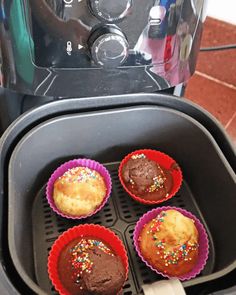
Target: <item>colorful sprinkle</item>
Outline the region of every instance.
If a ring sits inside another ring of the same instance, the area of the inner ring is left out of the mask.
[[[80,285],[80,279],[83,272],[91,273],[93,266],[93,262],[90,260],[88,250],[90,250],[96,247],[97,247],[105,253],[109,255],[114,256],[114,255],[111,250],[104,243],[100,241],[89,239],[82,239],[70,250],[72,261],[71,260],[72,266],[72,268],[76,271],[75,273],[76,279],[75,277],[75,282]]]
[[[133,185],[135,185],[135,183],[130,177],[130,183]]]
[[[166,179],[165,175],[161,167],[157,162],[156,164],[160,172],[160,174],[155,176],[152,180],[153,180],[152,184],[149,187],[145,188],[145,192],[147,193],[151,193],[155,192],[164,187],[164,182],[165,184]],[[130,157],[134,160],[138,159],[142,159],[146,158],[146,155],[142,153],[143,154],[136,154]],[[133,188],[135,185],[135,181],[131,178],[130,177],[129,181]],[[165,197],[168,197],[167,193]]]
[[[153,178],[153,184],[146,190],[151,193],[152,192],[154,192],[159,189],[164,187],[164,184],[166,180],[166,176],[165,178],[164,173],[162,170],[158,164],[160,171],[161,169],[161,175],[159,175]]]
[[[138,154],[131,156],[131,159],[135,159],[133,160],[139,159],[143,159],[147,157],[142,153],[143,154]]]
[[[195,251],[197,250],[199,246],[197,243],[195,244],[188,242],[187,243],[180,246],[176,247],[171,251],[166,251],[166,246],[165,239],[159,240],[158,237],[158,232],[160,231],[160,227],[163,223],[165,221],[165,217],[168,214],[164,211],[151,221],[150,229],[147,233],[152,235],[152,240],[153,238],[154,243],[158,250],[156,255],[160,255],[160,259],[164,259],[165,266],[167,266],[171,264],[177,264],[181,261],[189,261],[193,259],[190,257],[188,257],[190,252]]]
[[[91,168],[83,167],[76,167],[71,169],[70,169],[67,171],[60,177],[58,178],[60,179],[64,182],[86,182],[91,179],[95,179],[97,178],[96,171],[89,169]]]

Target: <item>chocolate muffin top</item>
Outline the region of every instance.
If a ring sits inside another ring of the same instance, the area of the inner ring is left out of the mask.
[[[123,179],[127,186],[129,190],[137,196],[149,200],[158,200],[167,197],[172,188],[173,183],[173,179],[170,171],[162,167],[156,162],[147,158],[144,154],[138,154],[132,156],[123,167],[122,174]]]
[[[131,158],[127,163],[124,168],[123,173],[124,181],[133,183],[132,182],[137,186],[137,190],[140,192],[144,192],[145,191],[147,187],[151,186],[153,183],[153,178],[161,174],[161,170],[159,166],[153,161],[146,158],[141,158],[133,159]]]
[[[66,246],[61,253],[58,262],[58,271],[60,279],[64,287],[69,291],[71,295],[116,295],[121,290],[125,280],[125,270],[120,257],[115,254],[110,248],[101,241],[93,238],[81,238],[79,239],[75,239]]]

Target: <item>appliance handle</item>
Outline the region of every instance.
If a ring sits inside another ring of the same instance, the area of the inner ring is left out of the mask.
[[[186,293],[183,286],[179,280],[177,279],[168,279],[170,280],[165,280],[159,281],[155,283],[148,285],[146,285],[142,286],[143,290],[145,295],[167,295],[165,294],[172,295],[186,295]]]

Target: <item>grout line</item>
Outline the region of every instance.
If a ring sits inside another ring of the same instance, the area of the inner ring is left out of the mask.
[[[234,119],[235,117],[236,119],[236,111],[232,117],[225,126],[225,129],[227,129],[230,125]]]
[[[208,79],[212,81],[222,85],[226,87],[231,88],[231,89],[236,90],[236,86],[235,86],[232,84],[230,84],[226,82],[224,82],[206,74],[198,71],[195,71],[196,74],[200,76]]]

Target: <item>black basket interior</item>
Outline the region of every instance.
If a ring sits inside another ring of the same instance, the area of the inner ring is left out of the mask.
[[[236,217],[233,211],[236,206],[235,191],[235,182],[233,174],[223,155],[211,136],[201,125],[191,118],[179,112],[159,107],[149,106],[142,106],[70,115],[60,116],[44,122],[28,132],[17,145],[10,160],[9,173],[9,225],[8,240],[11,257],[17,271],[26,284],[36,293],[53,294],[54,292],[47,275],[47,256],[51,246],[60,233],[80,222],[66,220],[55,215],[49,207],[45,198],[45,185],[51,173],[62,163],[70,159],[82,157],[94,159],[105,164],[111,173],[113,185],[112,195],[107,205],[95,216],[84,221],[105,225],[115,231],[123,240],[128,250],[130,266],[129,278],[124,289],[124,294],[136,295],[141,292],[141,285],[162,279],[150,270],[140,261],[135,252],[132,243],[132,235],[135,223],[151,207],[142,205],[132,200],[124,191],[119,182],[117,174],[118,164],[124,156],[134,150],[141,148],[151,148],[165,152],[175,159],[183,170],[184,182],[178,194],[162,205],[171,205],[184,208],[192,212],[204,223],[207,230],[210,242],[210,254],[207,265],[197,279],[190,280],[186,285],[194,285],[211,280],[211,275],[219,272],[223,273],[228,266],[235,263],[236,254],[234,250],[236,246],[236,239],[232,234],[232,226],[236,221]]]

